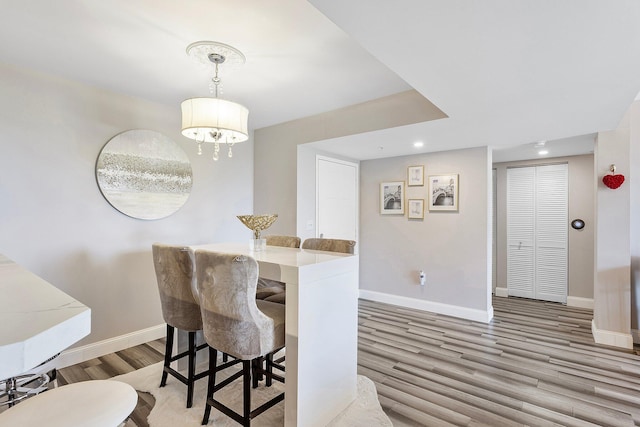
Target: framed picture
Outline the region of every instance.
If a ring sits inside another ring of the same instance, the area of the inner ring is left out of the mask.
[[[384,182],[380,184],[380,214],[404,214],[404,189],[405,181],[395,181],[393,182]]]
[[[424,219],[424,199],[408,199],[408,219]]]
[[[407,172],[407,178],[408,186],[424,186],[424,166],[420,165],[418,166],[409,166]]]
[[[429,211],[458,211],[458,195],[459,191],[458,178],[458,174],[450,174],[448,175],[441,175],[429,176],[429,185],[428,189],[429,201]]]

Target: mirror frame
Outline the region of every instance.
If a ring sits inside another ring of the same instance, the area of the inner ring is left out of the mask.
[[[129,217],[146,220],[153,220],[167,217],[178,211],[186,202],[191,192],[192,184],[192,170],[190,161],[184,150],[175,142],[159,132],[143,129],[134,129],[117,134],[104,145],[99,154],[96,162],[95,173],[98,186],[102,194],[112,207]]]

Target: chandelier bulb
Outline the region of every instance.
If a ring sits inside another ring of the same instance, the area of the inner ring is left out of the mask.
[[[213,155],[213,159],[214,161],[218,161],[219,159],[219,155],[217,151],[214,151]]]
[[[228,153],[228,157],[231,158],[233,157],[232,148],[232,147],[233,146],[229,145]]]
[[[202,142],[198,142],[198,155],[202,155]]]

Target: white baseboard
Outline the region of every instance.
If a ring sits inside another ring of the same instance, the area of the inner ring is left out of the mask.
[[[485,323],[490,322],[493,317],[493,308],[492,306],[486,311],[445,304],[412,298],[377,292],[360,289],[359,294],[360,298],[368,300],[386,303],[414,309],[432,312]]]
[[[594,302],[592,298],[587,298],[567,296],[567,306],[573,307],[584,308],[593,310],[594,306]],[[496,287],[494,293],[496,297],[508,297],[508,288],[502,287]]]
[[[631,334],[628,334],[619,332],[603,330],[597,328],[595,324],[595,320],[592,320],[592,332],[595,342],[599,344],[607,345],[629,349],[633,349],[633,339]]]
[[[508,297],[508,289],[504,287],[496,287],[494,292],[495,296],[500,297]]]
[[[166,332],[166,324],[163,324],[137,331],[105,340],[71,349],[62,352],[55,360],[55,367],[59,369],[89,360],[98,357],[161,338],[165,336]]]
[[[567,306],[573,307],[584,308],[593,310],[594,308],[594,300],[591,298],[587,298],[567,296]]]
[[[640,344],[640,330],[636,329],[632,329],[631,332],[634,344]]]

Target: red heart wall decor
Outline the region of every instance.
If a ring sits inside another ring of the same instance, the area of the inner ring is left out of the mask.
[[[610,175],[607,175],[603,176],[602,180],[603,182],[608,188],[615,189],[619,188],[623,183],[625,179],[624,175],[618,174],[614,174]]]

